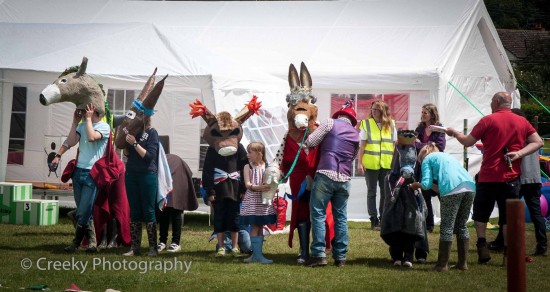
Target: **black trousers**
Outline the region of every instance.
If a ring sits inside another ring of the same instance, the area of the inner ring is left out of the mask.
[[[433,230],[434,226],[435,226],[434,221],[434,216],[432,204],[432,196],[436,195],[435,191],[429,190],[422,190],[422,194],[426,204],[427,208],[426,226],[428,230]]]
[[[541,191],[541,184],[523,184],[520,188],[520,197],[523,197],[531,218],[531,222],[532,222],[535,228],[535,235],[538,247],[547,248],[547,241],[546,228],[545,221],[541,213],[540,201]],[[504,238],[502,233],[502,229],[499,229],[499,232],[495,240],[495,244],[500,246],[504,246]]]
[[[390,245],[389,249],[390,255],[393,261],[397,261],[398,260],[403,261],[407,261],[412,262],[413,258],[414,246],[415,242],[413,238],[407,235],[403,235],[400,240],[396,240]]]
[[[172,223],[172,243],[180,244],[181,233],[182,227],[182,215],[183,211],[175,209],[171,207],[166,207],[163,211],[157,210],[157,221],[159,224],[159,242],[167,244],[168,234],[168,230],[170,222]]]

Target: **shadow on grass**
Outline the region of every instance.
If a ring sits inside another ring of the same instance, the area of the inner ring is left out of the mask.
[[[21,236],[38,236],[45,237],[43,236],[54,237],[63,237],[74,236],[74,232],[69,232],[59,231],[55,232],[49,231],[38,231],[34,232],[28,231],[24,231],[26,232],[17,232],[12,235],[16,237]]]
[[[52,254],[69,254],[64,251],[64,248],[69,245],[57,244],[44,244],[42,245],[37,245],[32,247],[33,252],[38,251],[43,251]],[[0,245],[0,250],[21,251],[29,251],[29,247],[27,246],[22,246],[4,245]]]
[[[392,269],[396,268],[392,265],[392,261],[388,258],[357,258],[350,260],[346,260],[346,265],[356,265],[373,267],[387,269]]]

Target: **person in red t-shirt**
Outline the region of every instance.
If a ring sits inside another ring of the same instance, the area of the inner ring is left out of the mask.
[[[521,158],[536,151],[543,146],[542,140],[530,123],[524,118],[514,114],[510,110],[512,98],[508,92],[498,92],[492,97],[491,104],[492,114],[484,117],[476,124],[469,135],[465,135],[451,128],[446,129],[447,136],[455,137],[462,144],[467,147],[474,145],[478,140],[482,141],[484,147],[482,163],[476,184],[476,194],[473,206],[473,218],[478,239],[476,244],[479,264],[487,263],[491,259],[486,240],[486,228],[496,200],[499,210],[499,224],[503,229],[504,234],[506,234],[506,199],[518,198],[520,185],[519,180],[521,172]]]

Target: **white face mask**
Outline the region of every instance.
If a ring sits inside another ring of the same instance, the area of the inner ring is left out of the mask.
[[[226,146],[228,147],[224,147],[220,149],[219,148],[218,154],[222,156],[229,156],[233,155],[237,152],[237,148],[236,148],[232,146]]]
[[[130,110],[130,111],[127,112],[126,117],[133,120],[136,116],[136,113],[135,112]]]
[[[308,125],[309,120],[307,116],[303,114],[299,114],[295,116],[294,121],[295,124],[297,128],[302,129],[307,127]]]

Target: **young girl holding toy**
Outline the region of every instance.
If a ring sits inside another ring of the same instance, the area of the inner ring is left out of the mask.
[[[265,264],[273,263],[262,255],[263,235],[263,225],[272,224],[276,222],[276,214],[272,205],[267,205],[262,203],[262,192],[270,190],[270,186],[263,183],[264,179],[263,177],[267,165],[265,155],[265,146],[260,142],[251,142],[247,148],[247,155],[249,162],[244,168],[243,172],[245,185],[247,190],[244,196],[241,209],[240,220],[240,225],[246,225],[250,224],[252,227],[250,235],[251,244],[253,255],[243,261],[248,263],[257,262]]]

